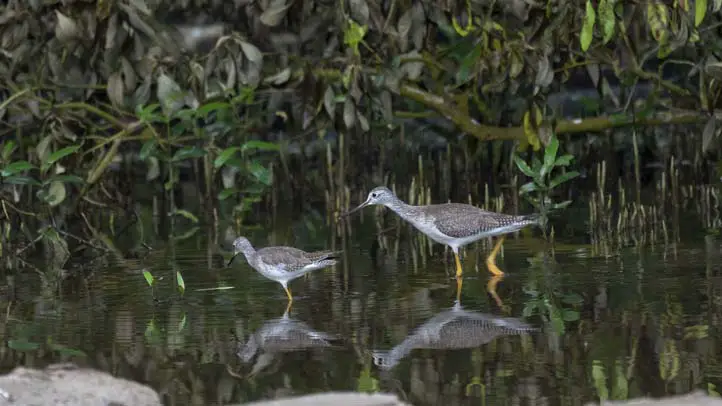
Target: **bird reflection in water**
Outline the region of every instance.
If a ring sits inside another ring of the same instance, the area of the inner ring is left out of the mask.
[[[256,354],[258,356],[249,375],[255,375],[270,365],[280,354],[311,349],[332,347],[337,337],[327,333],[318,331],[313,329],[305,323],[289,316],[290,306],[288,306],[282,317],[266,321],[260,328],[253,332],[246,343],[240,345],[237,354],[243,363],[250,363]]]
[[[387,370],[394,367],[414,349],[460,349],[477,347],[487,343],[498,337],[525,334],[539,330],[517,318],[499,317],[478,312],[467,311],[463,309],[457,291],[457,298],[454,305],[451,309],[440,312],[417,328],[400,343],[388,351],[373,351],[373,358],[374,364],[383,369]]]

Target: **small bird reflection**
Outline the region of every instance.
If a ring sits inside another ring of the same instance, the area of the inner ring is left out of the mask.
[[[516,318],[504,317],[498,317],[488,314],[463,310],[459,299],[457,299],[453,307],[449,310],[442,311],[417,328],[400,343],[388,351],[373,351],[373,363],[380,368],[388,370],[394,367],[414,349],[453,349],[474,348],[487,343],[500,336],[520,335],[539,330]]]
[[[249,364],[258,353],[257,358],[250,375],[254,375],[269,366],[279,354],[316,348],[324,348],[331,347],[338,338],[330,334],[314,330],[305,323],[289,316],[290,307],[289,305],[281,318],[267,320],[260,328],[253,332],[246,343],[240,345],[237,354],[242,362]]]

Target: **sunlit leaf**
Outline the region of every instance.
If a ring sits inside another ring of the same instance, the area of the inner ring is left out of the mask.
[[[157,97],[165,115],[168,116],[172,116],[177,111],[182,108],[185,103],[184,99],[185,95],[180,86],[172,78],[162,72],[157,79]]]
[[[2,152],[2,161],[8,161],[13,153],[17,148],[17,146],[15,142],[11,140],[7,141],[3,147]],[[1,118],[2,114],[0,111],[0,116]]]
[[[46,193],[43,200],[51,206],[53,207],[58,205],[64,201],[66,197],[67,193],[66,188],[64,183],[56,181],[50,183]]]
[[[284,0],[277,0],[272,2],[268,7],[261,15],[259,19],[264,25],[274,27],[280,23],[284,17],[288,8],[290,7],[291,3],[286,4]]]
[[[564,209],[569,206],[572,202],[572,200],[566,200],[566,201],[558,203],[556,203],[551,207],[556,210],[560,210]]]
[[[263,55],[259,49],[254,45],[250,43],[245,41],[241,41],[241,47],[243,52],[247,59],[254,63],[259,63],[263,60]]]
[[[616,0],[600,0],[598,4],[599,20],[601,27],[603,35],[603,44],[607,44],[614,34],[616,16],[615,18],[614,9]]]
[[[81,30],[76,22],[62,13],[58,10],[55,10],[57,21],[55,25],[55,34],[57,38],[61,43],[66,44],[80,36]]]
[[[519,192],[520,196],[528,193],[533,192],[539,189],[537,185],[533,182],[528,182],[520,187]]]
[[[148,285],[152,287],[154,283],[154,278],[150,271],[149,271],[145,269],[142,272],[145,279]]]
[[[176,271],[176,283],[182,295],[185,291],[185,285],[184,280],[180,271]]]
[[[344,104],[343,117],[344,123],[347,129],[351,129],[354,125],[356,121],[356,110],[353,102],[351,98],[347,97]]]
[[[558,158],[554,164],[554,166],[567,166],[571,164],[571,162],[574,158],[574,156],[570,154],[566,154]]]
[[[13,175],[25,171],[36,168],[30,163],[26,161],[17,161],[11,163],[4,168],[0,171],[1,176],[5,177]]]
[[[593,5],[591,0],[587,0],[586,5],[586,10],[581,31],[580,36],[580,43],[582,51],[586,52],[591,44],[593,37],[594,27],[596,19],[596,13]]]
[[[694,23],[695,27],[699,27],[702,22],[703,21],[707,11],[707,7],[708,3],[707,0],[695,0],[695,16]]]

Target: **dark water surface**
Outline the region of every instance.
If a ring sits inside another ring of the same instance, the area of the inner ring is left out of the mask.
[[[458,302],[452,254],[439,244],[429,245],[415,230],[385,214],[386,224],[377,226],[373,210],[354,218],[343,237],[338,228],[302,222],[245,233],[256,246],[291,244],[303,249],[345,248],[342,263],[290,283],[296,301],[286,316],[286,298],[281,286],[255,273],[240,256],[231,268],[224,268],[218,246],[227,251],[233,233],[227,230],[215,245],[206,234],[187,240],[172,250],[167,246],[94,272],[83,293],[66,299],[18,280],[19,299],[7,311],[10,316],[3,332],[9,344],[3,357],[5,370],[16,364],[39,365],[52,360],[75,360],[146,383],[162,393],[167,404],[220,404],[336,390],[391,391],[415,405],[581,404],[603,398],[617,399],[684,393],[696,388],[715,391],[722,375],[718,329],[722,312],[720,242],[689,231],[681,240],[612,249],[589,245],[571,245],[558,235],[553,254],[536,231],[508,238],[497,264],[508,274],[495,286],[500,303],[487,291],[490,275],[483,262],[491,247],[487,241],[468,247],[463,260],[465,276]],[[154,292],[147,286],[142,274],[144,268],[160,279]],[[187,290],[182,297],[175,290],[175,271],[182,272]]]

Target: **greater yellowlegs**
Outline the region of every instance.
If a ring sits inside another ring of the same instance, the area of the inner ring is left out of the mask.
[[[538,215],[511,215],[486,211],[471,205],[455,203],[436,204],[421,206],[415,206],[407,204],[398,198],[392,191],[380,185],[372,190],[365,201],[345,214],[348,215],[368,205],[384,205],[396,213],[434,241],[449,246],[454,253],[456,265],[456,276],[460,278],[463,272],[459,256],[459,248],[486,237],[501,236],[489,255],[486,262],[490,272],[495,275],[503,275],[502,271],[496,266],[495,259],[502,244],[506,234],[517,231],[529,225],[537,224],[539,220]]]
[[[441,311],[418,327],[401,342],[389,351],[381,351],[377,350],[372,352],[374,364],[383,369],[390,369],[395,366],[414,349],[435,349],[440,350],[470,348],[479,347],[499,337],[520,335],[524,335],[538,331],[538,329],[517,318],[500,317],[463,309],[461,301],[457,299],[452,309]]]
[[[309,272],[336,264],[339,252],[327,251],[307,252],[296,248],[284,246],[266,247],[256,251],[247,238],[239,236],[233,243],[234,253],[228,262],[228,267],[238,254],[242,253],[251,267],[267,278],[275,281],[282,285],[289,299],[289,306],[293,299],[287,283]]]

